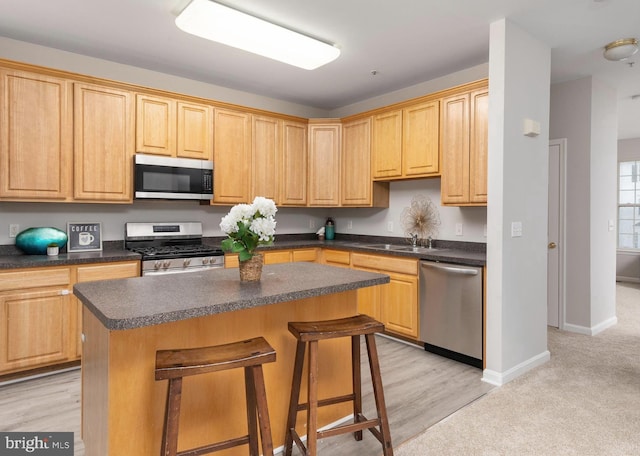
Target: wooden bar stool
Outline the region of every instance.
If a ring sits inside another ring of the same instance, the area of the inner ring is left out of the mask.
[[[241,445],[248,444],[251,456],[259,456],[258,445],[257,422],[259,423],[263,455],[273,456],[273,448],[262,366],[265,363],[274,362],[277,357],[275,351],[262,336],[251,339],[223,345],[189,349],[163,350],[156,352],[155,380],[169,380],[162,445],[161,456],[198,455],[210,453]],[[177,451],[182,382],[183,377],[231,369],[244,367],[245,386],[246,390],[248,435],[179,452]],[[256,423],[256,412],[258,418]]]
[[[383,331],[383,324],[365,315],[333,320],[305,322],[289,322],[288,329],[298,340],[297,344],[283,456],[291,456],[294,441],[305,456],[317,456],[317,439],[353,432],[356,440],[362,440],[362,430],[367,429],[381,442],[384,456],[393,456],[393,451],[384,397],[374,333]],[[351,336],[352,366],[352,394],[319,400],[317,396],[317,387],[318,365],[317,361],[318,341]],[[360,355],[360,334],[365,336],[378,418],[369,420],[362,413]],[[353,402],[354,423],[339,426],[323,431],[317,431],[317,408],[343,402]],[[306,344],[309,343],[308,375],[308,397],[306,403],[299,403],[299,399]],[[307,410],[307,445],[305,446],[295,429],[298,411]]]

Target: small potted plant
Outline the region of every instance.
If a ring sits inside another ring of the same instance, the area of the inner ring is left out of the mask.
[[[227,215],[222,218],[220,225],[221,230],[229,237],[221,242],[221,246],[224,251],[238,254],[241,281],[259,281],[262,268],[262,255],[254,250],[260,245],[271,245],[274,239],[276,223],[275,218],[277,208],[273,200],[262,197],[256,197],[252,204],[239,204],[233,207]]]
[[[59,253],[59,248],[58,244],[54,242],[55,243],[49,243],[47,246],[47,255],[50,256],[57,256]]]

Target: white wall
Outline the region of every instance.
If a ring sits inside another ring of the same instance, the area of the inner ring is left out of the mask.
[[[547,226],[550,48],[509,21],[502,19],[491,24],[490,31],[489,109],[488,224],[487,265],[487,318],[486,367],[482,380],[500,385],[549,360],[547,348]],[[532,119],[540,123],[541,134],[533,138],[522,135],[524,118]],[[522,222],[522,237],[511,237],[511,222]]]
[[[552,139],[567,138],[566,213],[566,304],[564,329],[587,334],[596,334],[616,322],[615,311],[615,251],[616,243],[615,224],[616,216],[617,104],[615,91],[590,76],[579,80],[554,85],[551,89],[551,135]],[[609,229],[610,222],[614,224],[614,229]]]
[[[390,197],[389,208],[350,209],[346,208],[331,209],[329,213],[335,220],[337,233],[405,237],[405,232],[402,226],[401,219],[402,210],[410,206],[413,196],[422,195],[428,197],[437,209],[441,223],[438,230],[438,234],[434,239],[485,243],[486,207],[444,207],[440,205],[440,178],[432,178],[394,182],[390,183]],[[463,223],[463,235],[457,237],[455,229],[457,223]],[[388,231],[388,222],[393,222],[393,231]],[[352,229],[348,229],[348,221],[352,222]]]
[[[616,274],[617,280],[621,281],[640,282],[640,252],[634,251],[626,251],[618,250],[616,260]],[[618,140],[618,162],[627,161],[640,160],[640,138]]]

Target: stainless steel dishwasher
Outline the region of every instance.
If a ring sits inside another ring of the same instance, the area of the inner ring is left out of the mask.
[[[420,336],[426,350],[482,369],[483,341],[483,311],[482,268],[430,261],[420,261]]]

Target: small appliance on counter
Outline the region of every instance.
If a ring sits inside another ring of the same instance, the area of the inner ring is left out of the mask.
[[[37,255],[44,255],[48,254],[48,248],[55,245],[58,249],[62,249],[67,244],[68,238],[67,233],[59,229],[52,227],[33,227],[24,230],[17,235],[15,240],[16,246],[26,254]]]

